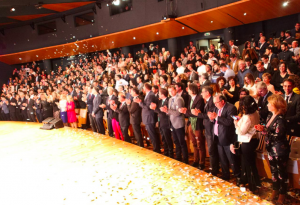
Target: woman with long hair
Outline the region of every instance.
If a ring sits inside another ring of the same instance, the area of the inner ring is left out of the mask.
[[[258,60],[258,56],[256,52],[252,47],[251,49],[251,45],[250,41],[246,41],[244,45],[244,48],[242,54],[242,59],[245,60],[246,58],[250,58],[252,60],[253,64],[256,64]]]
[[[256,86],[254,78],[252,74],[251,73],[247,73],[244,78],[244,88],[248,89],[249,91],[249,95],[253,97],[256,101],[257,103],[258,101],[258,99]]]
[[[282,87],[283,80],[289,77],[289,75],[287,71],[287,67],[285,63],[283,62],[282,61],[279,65],[279,72],[275,72],[273,76],[272,77],[271,84],[273,84],[276,91],[278,91],[282,93],[284,93],[283,86]]]
[[[240,88],[236,86],[236,80],[235,76],[230,76],[228,79],[228,89],[225,89],[221,92],[227,97],[227,101],[232,104],[234,105],[239,99],[239,92]]]
[[[279,192],[278,203],[283,204],[287,190],[288,180],[287,168],[287,164],[289,157],[289,144],[286,135],[286,129],[284,116],[286,112],[287,108],[287,104],[283,97],[275,94],[268,97],[268,109],[270,113],[267,118],[266,125],[256,124],[255,129],[261,132],[265,137],[266,151],[267,149],[269,161],[271,169],[273,185],[273,192],[271,198],[273,201]]]
[[[237,116],[234,122],[236,129],[236,133],[238,137],[237,143],[240,148],[241,154],[241,166],[242,170],[241,175],[241,184],[248,184],[250,190],[254,192],[261,186],[260,177],[259,177],[256,165],[256,149],[259,143],[258,137],[255,130],[254,126],[260,123],[260,119],[259,114],[257,110],[258,106],[253,97],[249,96],[245,96],[240,102],[240,108],[242,111],[242,116],[241,118]],[[236,154],[235,149],[233,144],[231,144],[230,149],[233,154]]]
[[[77,119],[75,109],[75,104],[71,95],[68,95],[67,98],[67,112],[68,124],[69,122],[72,128],[77,128]]]

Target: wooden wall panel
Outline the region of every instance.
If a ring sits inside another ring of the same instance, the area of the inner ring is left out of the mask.
[[[51,10],[53,10],[59,12],[61,12],[73,9],[79,7],[89,4],[96,2],[94,1],[89,1],[87,2],[79,2],[65,3],[49,4],[45,4],[41,7]]]
[[[34,19],[43,17],[48,16],[53,14],[55,13],[50,13],[46,14],[40,14],[30,15],[14,16],[8,16],[8,18],[9,18],[21,21],[25,21]]]

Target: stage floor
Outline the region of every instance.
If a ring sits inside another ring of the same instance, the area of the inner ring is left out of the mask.
[[[53,205],[68,204],[72,205],[101,204],[115,205],[120,204],[134,204],[138,205],[149,204],[176,205],[197,204],[270,204],[270,202],[260,200],[258,197],[248,192],[243,192],[236,186],[185,164],[148,150],[119,140],[80,129],[64,128],[56,130],[40,130],[41,124],[35,123],[9,122],[0,122],[0,204],[7,205],[21,205],[25,204],[36,205]]]

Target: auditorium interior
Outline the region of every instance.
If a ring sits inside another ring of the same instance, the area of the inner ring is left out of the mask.
[[[73,205],[92,204],[125,205],[164,204],[169,205],[226,204],[300,204],[300,1],[295,0],[0,0],[0,204],[6,205],[25,204]]]

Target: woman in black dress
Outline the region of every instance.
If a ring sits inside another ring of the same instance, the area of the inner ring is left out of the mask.
[[[273,78],[272,76],[271,84],[273,84],[276,91],[280,91],[280,92],[284,93],[282,84],[284,79],[288,78],[289,76],[287,72],[287,68],[285,63],[283,62],[279,64],[279,71],[274,73]]]
[[[286,129],[284,115],[286,112],[287,106],[286,102],[282,96],[278,95],[271,95],[268,99],[268,110],[271,112],[267,118],[267,122],[266,126],[262,125],[256,124],[255,129],[262,132],[265,137],[266,150],[268,151],[268,156],[271,169],[273,185],[273,192],[270,200],[274,200],[279,192],[278,203],[283,204],[287,190],[288,176],[286,169],[287,169],[287,164],[289,157],[289,144],[287,140],[286,133]]]
[[[239,94],[240,88],[236,86],[236,80],[235,76],[230,76],[228,79],[228,85],[229,83],[228,89],[224,89],[222,92],[226,97],[228,102],[234,105],[239,99]]]

